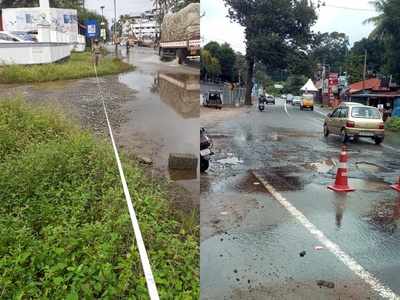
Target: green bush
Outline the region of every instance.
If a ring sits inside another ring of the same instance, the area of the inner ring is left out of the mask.
[[[22,101],[8,101],[0,101],[0,129],[7,135],[0,134],[2,157],[0,164],[0,257],[0,299],[148,299],[146,286],[126,204],[111,148],[108,143],[96,140],[86,132],[79,131],[54,112],[31,107]],[[191,228],[185,227],[184,222],[171,209],[159,184],[149,181],[135,162],[123,158],[127,180],[160,295],[161,299],[199,299],[199,232],[198,223]]]
[[[89,77],[94,77],[95,75],[91,53],[87,52],[82,53],[72,53],[70,58],[64,62],[40,65],[33,65],[29,66],[19,65],[9,65],[0,67],[0,83],[22,83],[41,82],[82,78]],[[99,76],[115,74],[128,71],[133,69],[133,66],[129,65],[118,58],[102,57],[98,66],[97,71]]]
[[[390,122],[387,122],[385,126],[386,126],[387,129],[395,131],[400,131],[400,117],[393,117],[388,121]]]

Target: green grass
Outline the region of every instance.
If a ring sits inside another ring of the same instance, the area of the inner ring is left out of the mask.
[[[28,83],[43,82],[61,80],[76,79],[95,76],[91,53],[87,52],[81,53],[71,53],[71,57],[64,62],[58,63],[39,65],[33,65],[29,66],[21,65],[9,65],[0,67],[0,83]],[[102,57],[97,68],[98,74],[99,76],[115,74],[132,70],[134,67],[117,58]]]
[[[400,117],[392,117],[385,125],[386,128],[392,131],[400,131]]]
[[[94,139],[89,133],[82,131],[70,123],[55,109],[35,108],[21,100],[0,100],[0,275],[0,299],[148,299],[146,286],[126,204],[111,148],[108,143]],[[199,225],[194,223],[191,216],[186,220],[173,211],[169,205],[162,187],[148,179],[137,164],[123,156],[124,170],[150,259],[161,299],[199,299]]]

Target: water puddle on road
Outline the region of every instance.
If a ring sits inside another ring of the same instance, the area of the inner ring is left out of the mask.
[[[257,170],[257,173],[260,175],[270,184],[278,191],[294,191],[303,190],[306,183],[305,178],[299,168],[295,166],[288,165],[283,167],[270,167],[266,169]]]
[[[383,167],[372,163],[366,162],[356,162],[355,164],[358,170],[371,173],[383,172],[388,170],[387,169]]]
[[[349,183],[351,187],[357,190],[369,191],[374,192],[379,192],[388,188],[388,184],[386,182],[382,181],[376,181],[365,179],[353,178],[349,178]]]
[[[304,167],[305,169],[315,171],[319,173],[327,173],[331,171],[335,166],[335,164],[333,160],[332,159],[328,159],[321,162],[311,163],[309,163],[305,164]]]
[[[161,100],[163,101],[175,110],[179,114],[185,118],[198,118],[200,113],[200,106],[197,100],[199,93],[198,75],[162,73],[160,72],[155,78],[155,88],[158,88]]]
[[[169,169],[169,171],[170,179],[174,181],[178,181],[193,180],[197,179],[198,174],[197,170],[193,169],[194,170],[177,170]]]
[[[232,156],[233,157],[229,157],[224,159],[217,160],[216,163],[217,163],[225,165],[236,165],[244,163],[242,162],[244,161],[239,159],[239,158]]]
[[[392,234],[398,231],[399,226],[400,214],[400,198],[395,201],[391,199],[378,202],[373,205],[370,212],[366,217],[368,223],[372,225],[377,229],[387,233]]]

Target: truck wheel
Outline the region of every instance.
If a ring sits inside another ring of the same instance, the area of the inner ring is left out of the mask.
[[[184,49],[179,49],[176,51],[176,55],[178,58],[178,64],[183,64],[184,61],[186,57],[186,53],[185,53]]]
[[[164,49],[160,47],[159,50],[159,52],[160,60],[164,61],[165,59],[164,53]]]

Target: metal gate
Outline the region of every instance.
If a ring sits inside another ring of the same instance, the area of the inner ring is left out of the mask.
[[[228,87],[224,87],[223,92],[223,105],[239,106],[243,105],[245,100],[245,88],[236,88],[232,90]]]

